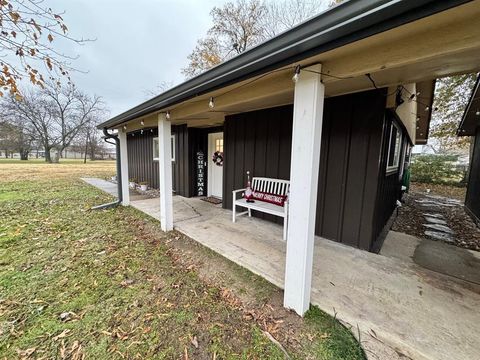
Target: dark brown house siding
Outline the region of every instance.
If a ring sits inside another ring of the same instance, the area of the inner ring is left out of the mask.
[[[405,156],[406,146],[408,142],[406,132],[399,120],[396,120],[394,115],[391,111],[387,111],[383,124],[383,130],[380,163],[380,170],[378,176],[377,189],[373,234],[373,250],[377,251],[380,249],[389,227],[389,223],[396,208],[396,202],[401,198],[401,165],[397,171],[387,173],[388,150],[389,142],[389,134],[394,121],[403,130],[400,163],[401,164]]]
[[[465,205],[467,210],[477,223],[480,225],[480,127],[478,127],[476,131],[475,141],[474,146],[471,162],[470,168],[469,179],[466,196]]]
[[[373,239],[373,226],[382,134],[386,100],[384,95],[376,91],[371,91],[326,99],[325,106],[318,194],[316,233],[326,238],[363,249],[370,250]]]
[[[144,129],[143,133],[139,131],[128,133],[127,139],[129,174],[129,178],[134,178],[139,182],[147,182],[149,186],[158,189],[159,187],[159,174],[158,161],[153,160],[153,139],[158,136],[158,128],[152,128],[150,129]],[[185,124],[180,126],[172,126],[172,133],[175,137],[175,160],[172,164],[172,175],[173,189],[176,194],[188,197],[190,193],[188,146],[188,129]]]
[[[290,168],[293,113],[293,105],[234,115],[226,117],[224,128],[225,159],[224,166],[223,207],[232,209],[232,190],[246,187],[246,170],[250,171],[251,176],[284,179],[290,179]],[[275,221],[281,221],[275,217],[266,214],[253,212],[255,216]]]
[[[385,95],[375,91],[325,99],[325,106],[317,207],[316,234],[346,244],[370,250],[374,235],[374,214],[376,204],[385,109]],[[245,173],[248,169],[253,176],[264,176],[283,179],[290,179],[291,140],[293,105],[234,115],[226,117],[225,125],[224,208],[232,208],[231,190],[244,187],[246,179]],[[272,219],[263,214],[257,216]]]
[[[128,164],[129,179],[136,179],[137,182],[147,182],[152,188],[159,188],[159,174],[158,161],[153,161],[153,139],[158,136],[158,129],[144,129],[143,134],[139,131],[130,133],[127,134]]]

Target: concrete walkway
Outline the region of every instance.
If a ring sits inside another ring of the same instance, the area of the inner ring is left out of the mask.
[[[463,360],[480,358],[480,286],[429,270],[425,269],[410,261],[369,253],[317,237],[315,246],[312,291],[312,303],[351,326],[354,333],[359,329],[361,343],[370,359],[396,359]],[[236,224],[231,223],[231,212],[196,198],[185,198],[174,195],[174,226],[179,231],[238,264],[265,278],[283,289],[286,245],[282,240],[282,227],[272,223],[247,217],[239,218]],[[139,199],[131,201],[132,206],[158,219],[159,215],[159,199]],[[112,189],[110,182],[100,183],[96,181],[94,185],[108,192]]]

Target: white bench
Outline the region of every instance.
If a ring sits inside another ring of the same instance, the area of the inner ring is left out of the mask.
[[[247,202],[244,197],[237,199],[237,194],[245,191],[245,188],[232,191],[233,199],[232,205],[233,213],[232,219],[235,224],[237,216],[249,214],[247,215],[251,218],[251,210],[255,210],[261,212],[284,218],[283,233],[283,240],[287,240],[288,212],[288,197],[283,206],[277,205],[259,200],[255,200],[254,202]],[[253,191],[259,191],[277,195],[288,196],[290,183],[288,180],[284,180],[261,177],[253,177],[251,187]],[[247,209],[247,211],[236,213],[236,206],[242,207]]]

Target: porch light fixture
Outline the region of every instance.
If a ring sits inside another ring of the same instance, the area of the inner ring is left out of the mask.
[[[425,108],[425,111],[429,111],[430,109],[429,105],[428,107],[427,105]]]
[[[171,114],[170,116],[170,111],[166,111],[165,118],[168,120],[170,120]]]
[[[480,110],[477,109],[476,113],[475,114],[476,116],[480,116]]]
[[[214,98],[212,97],[210,97],[209,104],[209,108],[213,109],[215,105],[214,102]]]
[[[300,70],[300,65],[297,65],[295,68],[295,72],[292,78],[292,80],[295,84],[298,81],[300,72],[301,68]]]
[[[123,127],[124,132],[125,131],[127,130],[127,126],[125,124]]]
[[[142,125],[140,126],[144,126],[144,120],[141,120],[140,124]]]
[[[142,128],[140,132],[141,134],[142,136],[144,131]]]
[[[402,96],[402,88],[400,87],[398,88],[397,89],[395,99],[396,107],[398,107],[404,103],[405,102]]]

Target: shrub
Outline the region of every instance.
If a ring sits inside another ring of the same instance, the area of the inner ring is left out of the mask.
[[[457,186],[465,186],[465,179],[466,171],[457,165],[458,156],[454,155],[421,155],[415,155],[412,157],[411,170],[411,181],[415,182],[435,184],[441,184]]]

